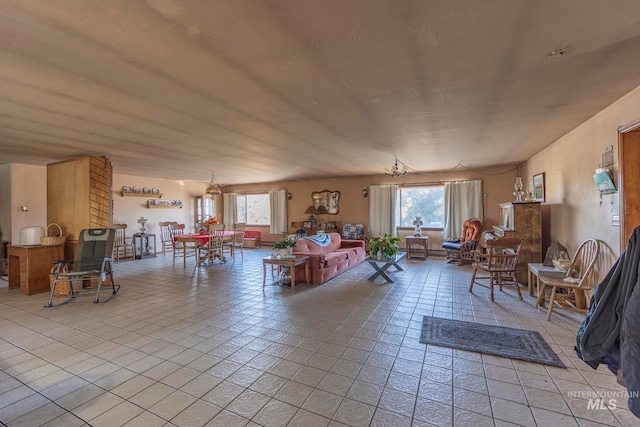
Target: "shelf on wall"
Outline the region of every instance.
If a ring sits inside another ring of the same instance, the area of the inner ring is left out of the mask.
[[[127,193],[121,192],[121,197],[144,197],[149,199],[150,198],[160,198],[164,195],[163,194],[159,194],[139,193]]]
[[[160,209],[177,208],[182,209],[183,206],[179,205],[146,205],[146,208],[151,209]]]

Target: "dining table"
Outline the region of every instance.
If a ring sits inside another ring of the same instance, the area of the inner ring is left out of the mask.
[[[207,245],[209,238],[209,233],[202,234],[198,233],[191,233],[189,234],[175,235],[174,238],[176,241],[185,242],[194,242],[198,244],[198,246],[202,246]],[[223,232],[225,239],[232,237],[236,231],[230,230]]]

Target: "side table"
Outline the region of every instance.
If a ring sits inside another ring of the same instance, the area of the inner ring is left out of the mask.
[[[429,236],[407,236],[405,240],[407,255],[407,259],[418,258],[426,260],[428,256],[428,244]]]
[[[156,256],[156,234],[145,234],[137,233],[133,235],[134,255],[134,259],[142,259]]]
[[[17,245],[8,245],[8,262],[9,266],[8,289],[14,289],[20,287],[22,294],[29,295],[50,291],[50,283],[49,276],[54,260],[60,260],[64,259],[64,254],[63,245],[52,245],[48,246],[42,245],[31,246]]]
[[[305,279],[308,286],[311,282],[310,279],[309,260],[309,256],[298,256],[290,258],[279,258],[276,256],[268,256],[263,258],[263,290],[266,285],[266,275],[267,265],[274,265],[280,267],[289,267],[291,274],[291,290],[295,290],[295,267],[298,265],[305,264]]]

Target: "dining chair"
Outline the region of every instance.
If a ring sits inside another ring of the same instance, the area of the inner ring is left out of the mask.
[[[572,259],[565,278],[561,278],[539,275],[539,284],[538,297],[536,303],[536,307],[544,307],[546,297],[545,292],[547,288],[551,288],[548,305],[547,320],[550,320],[553,309],[555,304],[567,308],[577,311],[585,311],[590,297],[590,292],[594,285],[592,278],[592,273],[599,254],[599,244],[597,240],[593,239],[586,239],[578,248]],[[562,294],[556,292],[558,288],[565,290]]]
[[[229,252],[231,257],[235,260],[235,254],[236,250],[240,250],[241,256],[243,260],[244,233],[246,227],[246,223],[234,223],[234,233],[230,241],[223,242],[223,250],[227,250]]]
[[[223,251],[225,224],[210,224],[208,228],[209,237],[207,245],[199,247],[199,262],[200,264],[206,261],[212,263],[215,259],[219,259],[222,262],[226,262]]]
[[[114,228],[115,232],[113,248],[113,253],[112,257],[115,258],[116,262],[119,262],[121,255],[125,259],[128,257],[134,258],[134,246],[132,238],[126,238],[126,232],[127,224],[114,224],[112,228]]]
[[[173,245],[171,233],[170,226],[178,223],[174,221],[168,221],[164,222],[159,222],[161,239],[162,251],[163,255],[165,255],[167,249],[173,249]]]
[[[521,247],[523,243],[523,239],[508,237],[498,237],[486,241],[486,252],[475,250],[473,253],[473,259],[472,263],[473,269],[469,292],[472,292],[474,283],[481,286],[489,288],[491,301],[494,301],[494,286],[498,285],[501,292],[504,285],[511,285],[515,286],[520,300],[523,299],[516,276],[517,263]],[[479,276],[478,272],[485,275]],[[488,280],[488,283],[483,281]]]
[[[173,265],[175,265],[176,257],[182,254],[184,267],[186,267],[186,260],[188,256],[192,256],[196,257],[196,263],[198,260],[198,252],[197,243],[193,242],[180,241],[175,237],[180,236],[185,234],[185,224],[170,224],[171,239],[173,252]],[[188,254],[192,251],[192,255]]]

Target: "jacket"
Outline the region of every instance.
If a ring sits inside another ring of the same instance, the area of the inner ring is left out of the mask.
[[[635,416],[640,418],[640,286],[636,286],[639,277],[638,273],[640,258],[640,226],[635,228],[629,239],[627,247],[604,278],[595,289],[587,312],[577,334],[575,351],[580,358],[595,369],[601,364],[606,364],[615,375],[621,369],[623,378],[627,386],[629,400],[628,405]]]

